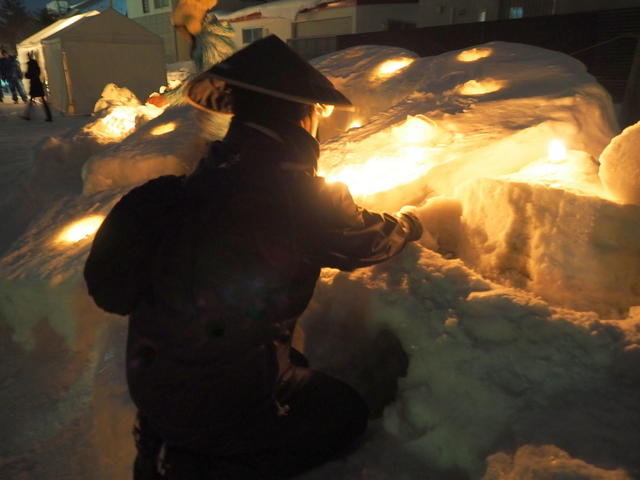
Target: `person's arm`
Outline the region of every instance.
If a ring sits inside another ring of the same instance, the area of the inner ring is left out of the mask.
[[[417,217],[410,213],[406,212],[395,215],[371,212],[356,205],[346,185],[339,183],[328,184],[321,178],[315,178],[318,195],[317,209],[318,235],[316,242],[321,266],[350,270],[371,265],[385,261],[400,253],[409,242],[417,240],[422,236],[422,227]]]

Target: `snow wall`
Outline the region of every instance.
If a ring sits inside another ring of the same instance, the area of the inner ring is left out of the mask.
[[[618,132],[610,99],[579,62],[562,54],[519,44],[493,43],[424,59],[396,47],[358,46],[314,61],[357,106],[356,113],[332,115],[322,126],[322,132],[345,132],[322,143],[321,174],[347,183],[363,207],[393,212],[405,204],[419,205],[429,233],[391,262],[350,273],[325,270],[294,339],[315,367],[348,381],[363,393],[377,415],[359,451],[304,476],[309,479],[526,478],[632,479],[640,476],[640,409],[640,312],[638,298],[638,207],[633,200],[634,184],[616,188],[633,168],[634,131],[627,131],[608,146]],[[96,146],[92,157],[78,162],[71,137],[56,139],[62,162],[82,173],[83,184],[64,191],[46,175],[35,175],[42,191],[50,195],[33,212],[34,221],[16,237],[0,264],[1,394],[6,413],[1,418],[0,477],[23,479],[128,479],[133,452],[130,434],[133,410],[127,396],[123,363],[126,319],[102,313],[88,298],[81,274],[91,237],[68,243],[61,237],[66,227],[82,217],[102,215],[132,186],[165,173],[189,173],[204,149],[197,133],[203,124],[190,110],[173,107],[154,119],[138,118],[122,140]],[[225,131],[221,118],[208,119],[207,136],[215,139]],[[562,139],[566,151],[551,152],[550,143]],[[98,145],[101,137],[95,128],[84,131]]]

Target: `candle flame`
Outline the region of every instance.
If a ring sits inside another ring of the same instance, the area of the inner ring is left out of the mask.
[[[92,215],[76,221],[68,225],[59,234],[55,240],[59,243],[71,244],[76,243],[86,238],[93,236],[103,222],[105,217],[101,215]]]
[[[351,122],[351,123],[348,127],[348,129],[360,128],[362,125],[361,121],[357,120],[355,120]]]
[[[465,62],[473,62],[481,59],[490,56],[493,52],[491,48],[471,48],[473,49],[466,50],[458,54],[456,58],[460,61]]]
[[[565,144],[562,140],[554,139],[549,142],[548,149],[548,159],[551,161],[564,161],[567,157],[567,149]]]

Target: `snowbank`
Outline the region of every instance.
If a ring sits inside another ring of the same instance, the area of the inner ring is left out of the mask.
[[[151,120],[136,130],[123,141],[112,145],[103,151],[89,158],[82,168],[83,190],[87,194],[109,189],[135,186],[162,175],[172,174],[179,175],[190,173],[206,151],[206,141],[202,136],[198,116],[203,115],[191,107],[183,105],[168,108],[159,116]],[[218,131],[217,137],[221,139],[228,126],[229,116],[216,115]]]
[[[578,62],[562,54],[523,45],[497,42],[429,58],[391,48],[357,47],[321,58],[316,64],[354,97],[363,124],[322,144],[321,170],[328,178],[347,182],[361,204],[372,209],[393,211],[407,203],[428,205],[419,211],[431,232],[392,262],[350,273],[325,270],[294,341],[307,352],[313,366],[347,380],[362,391],[377,417],[359,451],[304,476],[308,479],[545,478],[625,479],[639,476],[640,412],[640,309],[636,306],[638,269],[638,206],[615,204],[601,184],[596,160],[617,131],[610,98]],[[14,415],[4,418],[1,477],[114,479],[128,477],[133,447],[129,435],[132,411],[122,376],[125,320],[99,311],[87,297],[81,276],[91,236],[66,244],[56,240],[67,225],[86,216],[104,215],[126,189],[153,176],[190,171],[197,156],[196,124],[186,109],[174,108],[138,127],[123,140],[96,153],[84,166],[84,194],[70,193],[51,205],[0,260],[0,318],[3,376],[0,393]],[[226,127],[215,121],[199,131],[215,139]],[[567,150],[564,155],[550,148],[560,139]],[[614,164],[616,155],[610,151],[601,158]]]
[[[556,305],[583,311],[592,310],[611,317],[625,316],[629,307],[640,304],[640,207],[633,205],[622,205],[594,196],[576,194],[566,190],[535,184],[494,179],[479,179],[462,185],[456,194],[463,204],[465,230],[461,237],[461,259],[489,278],[536,293]]]
[[[601,167],[600,174],[603,185],[611,196],[621,203],[640,205],[640,123],[628,127],[618,136],[614,138],[603,152],[600,158]]]

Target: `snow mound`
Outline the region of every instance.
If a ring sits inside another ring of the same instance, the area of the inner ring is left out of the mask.
[[[640,205],[640,122],[626,128],[620,135],[616,136],[602,153],[600,157],[600,177],[604,186],[610,195],[621,203]]]
[[[203,136],[199,118],[202,114],[191,107],[183,105],[168,108],[159,116],[138,128],[124,140],[89,158],[82,168],[83,192],[87,194],[109,189],[131,187],[162,175],[183,175],[191,172],[206,151],[207,142]],[[221,138],[228,128],[229,116],[212,114],[209,129],[216,138]]]
[[[558,448],[551,445],[536,446],[532,445],[522,446],[513,456],[503,453],[495,454],[489,457],[488,462],[489,466],[482,480],[514,480],[518,479],[543,480],[558,478],[591,479],[596,480],[633,480],[626,472],[619,470],[606,470],[588,464],[580,460],[573,459],[570,455]]]
[[[594,315],[558,309],[524,291],[502,287],[488,282],[457,260],[448,260],[416,245],[391,262],[352,273],[325,272],[317,288],[311,308],[303,315],[301,342],[314,367],[343,378],[365,393],[375,411],[386,398],[384,392],[396,388],[396,400],[384,408],[383,425],[397,449],[440,471],[461,470],[474,479],[483,476],[485,457],[498,450],[531,443],[552,444],[591,464],[638,465],[634,446],[640,439],[640,429],[626,427],[640,419],[640,414],[635,407],[640,391],[629,383],[635,376],[640,323],[635,311],[624,321],[605,321]],[[374,456],[378,468],[395,478],[423,478],[409,475],[395,477],[392,473],[398,466],[384,453],[386,446],[377,445],[377,455],[368,450],[364,459],[355,454],[350,461],[365,468]],[[384,331],[385,337],[397,339],[403,350],[388,347],[394,343],[376,341]],[[400,367],[403,353],[410,360],[405,374]]]
[[[381,209],[394,210],[431,192],[451,196],[458,185],[475,178],[511,174],[546,156],[550,141],[561,139],[569,149],[583,151],[597,159],[618,129],[609,95],[586,71],[581,63],[566,55],[531,46],[498,42],[492,42],[475,48],[490,52],[489,56],[470,61],[461,61],[459,57],[470,49],[419,59],[394,73],[399,83],[404,76],[415,87],[398,102],[368,119],[361,127],[329,140],[322,145],[320,172],[328,178],[344,181],[363,205]],[[324,58],[320,65],[339,65],[338,73],[333,80],[342,78],[342,63],[348,63],[353,49],[347,49]],[[379,184],[374,192],[371,188],[372,180],[392,173],[397,174],[399,169],[409,173],[405,177]],[[430,128],[415,129],[415,116],[429,123]],[[360,95],[375,95],[362,88]]]
[[[96,103],[93,110],[94,114],[100,115],[103,111],[112,109],[117,106],[136,107],[140,106],[140,102],[134,93],[126,87],[119,87],[113,83],[109,83],[104,88],[101,94],[101,96]]]
[[[310,61],[316,68],[331,80],[335,87],[350,99],[355,108],[355,112],[336,111],[329,117],[321,121],[320,132],[321,138],[325,140],[367,122],[373,114],[384,111],[413,92],[421,76],[419,68],[412,70],[411,66],[418,57],[414,52],[396,47],[371,45],[354,47],[337,54],[329,54]]]
[[[578,310],[594,310],[605,316],[623,317],[631,306],[640,305],[640,221],[640,207],[633,205],[621,205],[599,197],[573,193],[567,190],[536,184],[495,179],[480,179],[463,184],[456,193],[462,204],[464,213],[461,258],[488,278],[536,293],[554,304]]]
[[[638,304],[638,206],[616,204],[603,194],[595,160],[617,131],[610,98],[578,62],[562,54],[524,45],[496,42],[426,59],[396,48],[358,47],[324,57],[316,63],[344,90],[353,92],[356,106],[366,113],[363,124],[323,143],[320,169],[328,179],[345,181],[363,207],[391,212],[406,204],[416,205],[430,233],[391,262],[352,272],[325,270],[293,340],[316,368],[346,380],[360,390],[377,416],[360,450],[302,477],[307,479],[524,478],[633,478],[639,476],[640,412],[640,308]],[[0,260],[0,378],[0,394],[13,415],[0,419],[4,438],[0,477],[106,479],[129,477],[134,445],[130,438],[132,410],[123,373],[126,321],[98,310],[87,296],[81,273],[91,240],[90,230],[70,237],[66,229],[85,219],[93,226],[131,186],[165,173],[188,173],[197,160],[202,135],[218,139],[227,127],[218,116],[196,117],[184,107],[171,107],[155,119],[141,121],[122,139],[104,145],[83,166],[84,195],[60,193]],[[71,143],[56,150],[70,167],[50,174],[68,183],[81,170]],[[103,118],[128,105],[111,105],[102,110]]]

